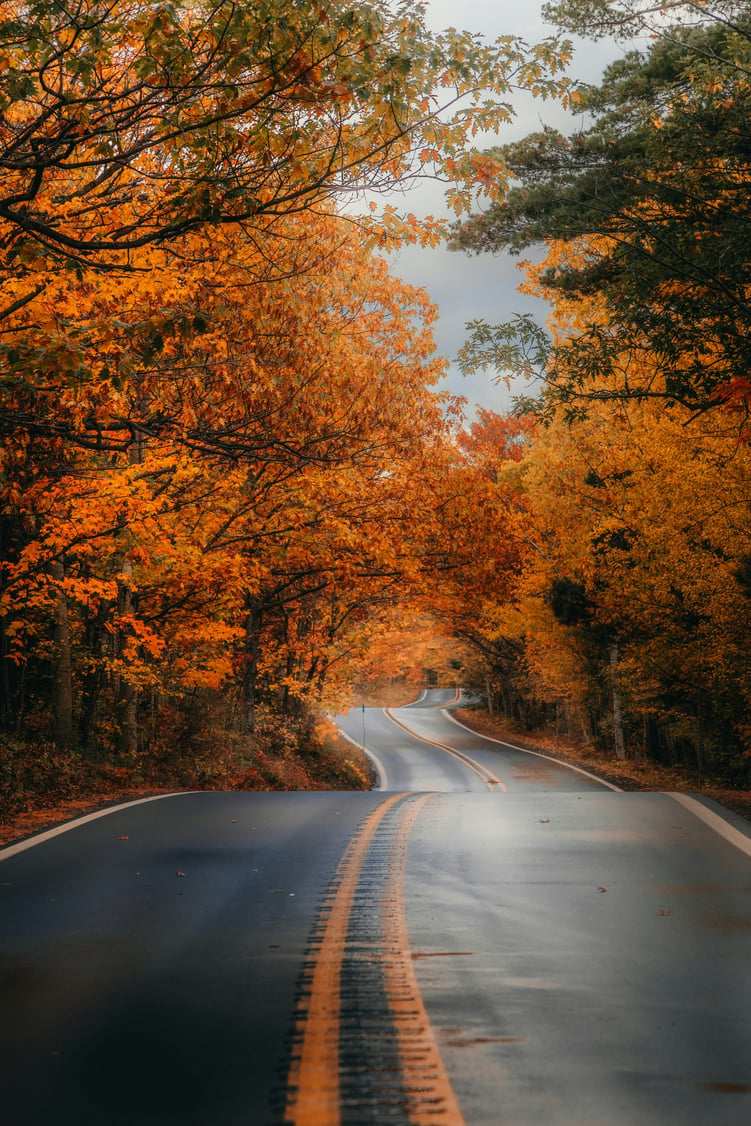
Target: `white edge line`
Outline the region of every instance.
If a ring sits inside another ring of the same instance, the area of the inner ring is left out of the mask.
[[[447,707],[461,704],[461,699],[462,689],[457,689],[458,694],[452,701],[445,701],[441,703],[429,705],[425,708],[420,710],[439,710]],[[389,707],[382,710],[404,710],[416,707],[428,694],[428,690],[423,690],[420,696],[415,700],[408,704],[397,707]]]
[[[387,772],[385,767],[378,757],[361,743],[346,733],[343,729],[339,728],[339,733],[343,738],[362,751],[372,762],[377,772],[379,784],[373,789],[383,791],[388,790],[388,779]]]
[[[182,791],[178,792],[156,795],[123,803],[100,810],[55,827],[13,845],[0,849],[0,862],[75,828],[121,810],[142,804],[167,798],[200,791]]]
[[[682,805],[727,841],[751,857],[751,839],[730,824],[717,814],[689,795],[677,792],[670,792],[666,795]]]
[[[451,713],[444,709],[441,714],[449,720],[466,731],[482,739],[537,757],[541,757],[558,765],[587,777],[612,791],[623,792],[621,788],[607,781],[584,769],[549,755],[500,740],[476,731],[455,718]]]

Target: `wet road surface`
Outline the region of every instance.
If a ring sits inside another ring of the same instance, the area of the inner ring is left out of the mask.
[[[584,772],[515,746],[482,736],[455,721],[451,715],[450,706],[459,702],[459,694],[452,690],[431,690],[423,694],[415,704],[400,708],[374,709],[351,709],[347,715],[336,717],[340,728],[354,742],[368,750],[378,771],[380,788],[384,790],[428,790],[446,792],[525,792],[531,787],[536,791],[601,791],[610,785]]]
[[[440,714],[453,693],[428,695],[414,707],[364,715],[366,741],[380,764],[382,790],[369,793],[202,793],[171,796],[119,809],[22,850],[0,850],[0,1118],[5,1126],[234,1126],[402,1124],[445,1126],[652,1126],[737,1126],[751,1118],[751,826],[709,802],[611,790],[554,762],[478,738]],[[354,709],[342,722],[352,739],[362,739],[363,714]]]

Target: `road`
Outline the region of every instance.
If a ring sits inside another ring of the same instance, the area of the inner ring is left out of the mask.
[[[366,793],[193,793],[134,803],[59,833],[0,852],[0,1088],[3,1126],[334,1126],[594,1126],[739,1126],[751,1118],[751,826],[709,802],[663,794],[617,792],[555,762],[479,738],[441,714],[453,694],[429,693],[414,707],[339,717],[350,738],[365,741],[378,760],[381,789]]]
[[[551,759],[505,744],[500,754],[498,743],[482,737],[453,721],[448,708],[459,701],[457,691],[436,689],[425,692],[416,703],[403,708],[352,710],[348,715],[336,717],[340,728],[351,739],[368,750],[378,771],[380,788],[386,790],[416,790],[448,792],[498,792],[521,793],[530,791],[601,791],[606,784],[581,771],[559,765]]]

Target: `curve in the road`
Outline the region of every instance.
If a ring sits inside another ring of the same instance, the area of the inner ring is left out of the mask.
[[[507,787],[491,771],[464,752],[460,751],[445,744],[426,737],[417,733],[394,715],[390,708],[383,708],[384,714],[393,724],[419,742],[435,747],[445,752],[465,765],[482,780],[490,792],[506,791]],[[446,705],[438,705],[442,708]]]
[[[580,767],[537,751],[486,735],[482,735],[483,740],[506,748],[549,761],[583,776],[613,791],[622,792],[620,787]],[[476,735],[477,733],[450,713],[441,709],[443,714],[447,720],[459,727],[464,731]]]
[[[460,687],[455,689],[424,689],[416,700],[404,706],[406,708],[435,709],[450,707],[460,703],[464,692]]]
[[[369,746],[375,745],[379,755],[383,750],[386,767],[399,780],[401,789],[478,790],[478,778],[484,789],[514,793],[531,789],[568,790],[619,789],[614,785],[580,767],[526,747],[481,734],[456,719],[451,710],[450,692],[443,690],[428,690],[417,706],[384,710],[384,717],[412,739],[414,750],[394,743],[383,731],[383,724],[370,723]],[[425,754],[431,747],[440,750],[442,755],[433,755],[433,784],[420,784],[431,777]],[[456,772],[458,767],[462,768],[466,783],[457,785]],[[454,771],[446,770],[450,761]]]

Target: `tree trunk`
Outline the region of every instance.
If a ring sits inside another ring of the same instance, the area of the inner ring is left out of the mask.
[[[501,683],[501,704],[504,717],[506,720],[513,718],[514,709],[513,702],[513,696],[509,680],[505,676]]]
[[[73,735],[73,705],[72,670],[69,623],[67,599],[60,585],[56,593],[54,639],[55,647],[55,656],[52,674],[53,686],[52,696],[54,717],[53,736],[56,746],[61,749],[67,748],[71,744]],[[48,566],[48,572],[55,583],[61,584],[64,577],[64,568],[61,561],[53,561]]]
[[[246,591],[245,604],[247,612],[245,620],[245,671],[243,679],[243,693],[245,725],[249,731],[253,732],[255,723],[255,709],[257,701],[257,682],[260,639],[261,615],[260,609],[251,595]]]
[[[486,689],[488,708],[488,713],[491,717],[494,714],[493,695],[491,683],[489,677],[486,680]]]
[[[89,666],[82,676],[78,722],[79,740],[84,747],[89,745],[96,712],[101,694],[105,687],[107,679],[104,661],[105,647],[113,644],[106,628],[111,612],[111,603],[102,601],[94,614],[88,605],[83,614],[84,646],[88,659],[85,663]]]
[[[132,441],[128,448],[128,461],[130,465],[141,465],[144,461],[146,443],[144,435],[139,432],[134,432]],[[139,394],[134,405],[136,412],[141,416],[145,409],[145,402]]]
[[[137,714],[138,696],[136,687],[121,675],[119,680],[117,705],[119,724],[118,750],[121,755],[131,755],[137,750],[138,732]],[[132,566],[126,557],[121,565],[121,575],[118,579],[118,614],[123,615],[132,613],[132,597],[131,588]]]
[[[11,728],[14,716],[14,691],[11,682],[11,664],[6,629],[6,620],[5,616],[0,616],[0,656],[1,668],[0,684],[2,695],[2,700],[0,704],[0,720],[4,727]]]
[[[618,669],[619,647],[617,641],[612,641],[610,647],[610,664],[612,688],[613,712],[613,721],[615,748],[615,752],[617,760],[625,760],[626,756],[625,742],[622,718],[622,707]]]

